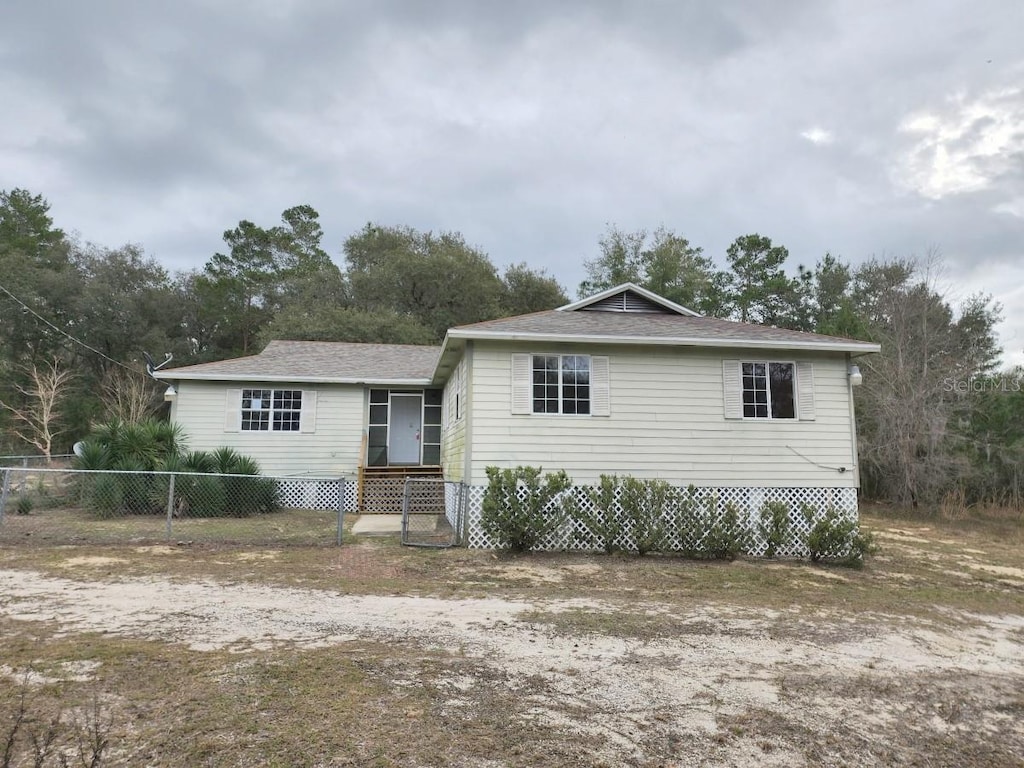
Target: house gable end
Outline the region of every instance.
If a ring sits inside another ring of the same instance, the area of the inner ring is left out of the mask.
[[[699,317],[699,313],[670,301],[655,293],[633,283],[624,283],[591,296],[558,308],[555,311],[595,311],[670,314]]]
[[[641,313],[675,314],[672,310],[651,300],[632,290],[626,290],[592,304],[580,308],[580,311],[622,312]]]

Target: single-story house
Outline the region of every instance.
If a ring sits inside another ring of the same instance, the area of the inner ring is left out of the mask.
[[[358,505],[369,509],[364,486],[375,476],[433,475],[481,489],[486,485],[486,467],[529,465],[567,472],[577,484],[592,484],[603,474],[626,474],[752,498],[822,499],[855,512],[858,470],[852,386],[861,380],[854,359],[879,350],[878,344],[702,316],[633,284],[624,284],[556,309],[451,328],[440,347],[322,342],[273,341],[258,355],[159,371],[156,376],[170,383],[171,419],[183,428],[192,450],[229,446],[257,459],[266,474],[358,477]]]

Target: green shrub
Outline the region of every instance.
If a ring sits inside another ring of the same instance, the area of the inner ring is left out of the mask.
[[[252,507],[258,513],[263,514],[272,513],[278,511],[281,505],[280,484],[274,479],[261,477],[253,481],[252,496]]]
[[[748,536],[744,525],[740,520],[739,511],[735,504],[729,503],[719,508],[717,496],[708,496],[705,506],[706,512],[705,519],[707,527],[707,534],[704,538],[699,553],[703,557],[732,560],[748,546]]]
[[[184,502],[181,507],[189,517],[221,517],[226,515],[227,496],[222,478],[201,475],[189,479],[188,487],[184,489],[181,496]]]
[[[858,523],[831,506],[821,518],[815,522],[806,542],[813,562],[831,562],[842,565],[856,567],[863,565],[865,557],[876,552],[876,547],[871,534],[860,530]],[[812,508],[805,508],[804,513],[812,523],[817,512]]]
[[[597,544],[606,554],[626,548],[641,556],[649,552],[665,550],[669,542],[668,521],[676,518],[680,504],[685,500],[678,491],[662,480],[642,480],[627,476],[623,477],[602,475],[597,487],[580,489],[587,503],[581,504],[574,502],[571,507],[571,514],[584,530],[576,534],[580,540],[590,544]]]
[[[187,472],[212,474],[217,472],[216,462],[212,454],[204,451],[193,451],[186,454],[181,461],[181,470]]]
[[[788,503],[781,501],[770,501],[763,504],[760,510],[759,531],[766,543],[765,557],[774,559],[780,549],[784,548],[790,537],[790,509]]]
[[[167,457],[177,455],[180,451],[183,433],[178,425],[156,419],[151,419],[131,424],[115,420],[97,425],[84,443],[82,455],[76,458],[75,467],[85,469],[105,469],[113,467],[146,471],[157,469]],[[104,449],[106,453],[106,461],[101,461]]]
[[[166,494],[162,498],[156,488],[155,475],[128,471],[123,471],[114,475],[121,487],[122,501],[122,508],[124,512],[137,515],[158,513],[163,511],[163,507],[166,502]]]
[[[225,494],[225,515],[235,517],[245,517],[277,511],[279,507],[279,487],[277,482],[271,479],[260,477],[260,469],[258,463],[250,457],[241,454],[229,447],[221,447],[210,455],[216,472],[230,476],[222,478]]]
[[[280,489],[277,481],[259,476],[260,469],[257,462],[232,448],[224,447],[212,452],[196,451],[168,456],[161,461],[160,471],[175,473],[175,505],[180,514],[207,517],[216,516],[245,517],[277,511],[280,507]],[[161,512],[165,511],[169,492],[169,477],[165,475],[153,475],[150,487],[150,498],[152,506]],[[223,477],[203,477],[218,474],[230,475]]]
[[[280,505],[278,481],[254,475],[252,476],[230,476],[222,478],[225,494],[225,515],[235,517],[248,517],[253,515],[270,513],[278,510]]]
[[[111,468],[111,453],[107,445],[91,438],[83,442],[79,453],[72,461],[73,468],[84,470],[105,470]]]
[[[97,517],[106,518],[118,517],[122,514],[123,496],[122,486],[118,477],[112,474],[89,476],[88,501],[88,506]]]
[[[627,528],[627,536],[635,553],[642,556],[649,552],[665,549],[667,537],[667,531],[664,518],[667,511],[674,503],[677,495],[668,483],[662,480],[642,480],[627,476],[622,480],[621,495],[621,504]]]
[[[499,549],[515,552],[530,551],[561,526],[565,519],[567,502],[563,495],[571,487],[571,480],[564,471],[548,474],[541,479],[542,468],[518,467],[513,470],[487,467],[488,485],[482,504],[481,527]]]
[[[713,506],[713,499],[701,500],[696,487],[692,484],[684,491],[675,491],[673,503],[665,516],[665,524],[671,524],[677,532],[676,540],[672,544],[672,549],[686,556],[695,557],[703,556],[703,546],[710,518],[705,512],[706,507]]]
[[[175,473],[175,505],[185,514],[208,516],[246,516],[276,511],[281,506],[278,482],[259,477],[260,469],[256,461],[229,447],[222,447],[212,452],[198,451],[183,453],[181,428],[176,425],[155,419],[132,424],[114,421],[96,426],[75,461],[76,469],[113,469],[123,471],[115,477],[119,484],[118,511],[134,514],[161,514],[165,512],[170,489],[168,475],[128,473],[156,471]],[[88,500],[97,481],[89,476],[81,481],[82,497]],[[218,478],[188,477],[188,474],[218,474],[247,476]],[[100,488],[105,495],[111,495],[108,481]]]
[[[621,508],[618,503],[619,489],[619,478],[614,475],[601,475],[598,486],[579,489],[583,501],[571,496],[568,505],[569,514],[582,526],[582,530],[577,530],[577,538],[586,546],[596,548],[610,554],[620,549],[622,539],[626,531]]]
[[[241,454],[231,447],[222,447],[215,450],[211,455],[215,467],[214,472],[224,474],[236,474],[255,475],[259,474],[258,464],[251,458]]]
[[[21,515],[29,515],[32,511],[34,507],[34,502],[32,497],[26,494],[18,497],[15,507],[16,514]]]
[[[258,476],[260,472],[259,464],[252,458],[248,456],[239,455],[233,463],[231,473],[233,474]]]

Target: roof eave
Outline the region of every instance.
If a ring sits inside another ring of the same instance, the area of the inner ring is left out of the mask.
[[[817,351],[852,352],[865,353],[878,352],[882,349],[878,344],[857,341],[841,342],[748,339],[722,339],[712,340],[694,337],[660,337],[587,334],[583,335],[521,332],[473,331],[452,329],[448,334],[453,338],[492,340],[567,343],[595,343],[660,346],[687,346],[717,348],[805,349]]]
[[[447,378],[442,375],[442,369],[451,367],[454,362],[462,351],[461,348],[464,344],[465,337],[453,335],[452,329],[450,329],[445,336],[433,370],[432,379],[432,383],[441,383]]]
[[[395,386],[429,386],[433,381],[432,377],[410,378],[341,377],[289,375],[272,375],[253,373],[201,373],[197,372],[176,374],[174,369],[155,373],[155,378],[167,381],[193,380],[198,381],[222,381],[283,382],[323,384],[341,384]]]

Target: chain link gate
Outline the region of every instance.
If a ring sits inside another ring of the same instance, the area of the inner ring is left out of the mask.
[[[466,496],[464,484],[432,478],[420,478],[410,477],[405,480],[403,491],[401,541],[403,545],[423,547],[445,548],[454,546],[460,542],[465,519]]]

